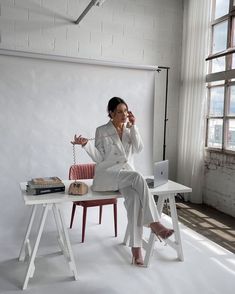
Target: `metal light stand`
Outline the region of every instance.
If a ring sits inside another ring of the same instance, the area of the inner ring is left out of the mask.
[[[168,85],[169,71],[170,67],[162,66],[158,66],[157,72],[160,73],[162,69],[163,70],[166,70],[166,80],[165,97],[165,101],[164,118],[164,126],[163,147],[163,160],[165,160],[166,148],[166,130],[168,118],[167,117],[167,112],[168,94]],[[164,202],[165,206],[167,215],[169,215],[169,212],[168,205],[167,201]]]
[[[162,69],[166,70],[166,81],[165,98],[165,108],[164,125],[164,131],[163,148],[163,160],[165,160],[166,148],[166,128],[168,119],[167,116],[167,112],[168,94],[168,83],[169,71],[170,67],[160,66],[159,65],[157,70],[159,73]],[[167,201],[166,203],[165,201],[165,205],[166,209],[168,215],[169,214],[168,205]],[[184,200],[183,199],[182,195],[178,193],[177,196],[180,200]]]
[[[167,111],[168,95],[168,81],[169,71],[170,67],[160,66],[159,65],[157,71],[160,72],[164,69],[165,71],[166,69],[166,80],[165,97],[165,108],[164,113],[165,111],[164,120],[164,131],[163,148],[163,160],[165,160],[166,146],[166,127],[168,119],[167,116]]]

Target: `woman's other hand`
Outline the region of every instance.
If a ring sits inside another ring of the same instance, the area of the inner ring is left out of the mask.
[[[71,141],[71,144],[76,145],[80,145],[85,146],[87,144],[88,140],[89,139],[82,137],[80,134],[77,138],[77,136],[75,133],[74,140],[75,141]]]

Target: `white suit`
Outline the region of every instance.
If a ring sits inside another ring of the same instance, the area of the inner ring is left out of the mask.
[[[141,137],[136,126],[134,125],[130,128],[128,128],[124,125],[122,140],[120,140],[119,136],[111,120],[108,123],[97,128],[95,139],[95,146],[89,141],[84,147],[84,148],[92,159],[96,162],[96,167],[93,185],[93,190],[98,191],[119,190],[125,199],[125,206],[127,210],[128,224],[130,231],[130,247],[142,247],[142,238],[143,226],[159,220],[159,218],[153,198],[149,191],[144,179],[139,173],[134,170],[133,159],[133,154],[142,151],[143,145]]]

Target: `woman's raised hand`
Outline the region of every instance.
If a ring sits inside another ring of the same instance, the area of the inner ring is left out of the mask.
[[[75,133],[74,140],[75,141],[71,141],[71,144],[76,145],[80,145],[85,146],[87,144],[88,140],[88,139],[81,136],[82,135],[77,136]]]
[[[128,111],[128,118],[129,122],[133,125],[135,124],[136,119],[132,112],[130,111]]]

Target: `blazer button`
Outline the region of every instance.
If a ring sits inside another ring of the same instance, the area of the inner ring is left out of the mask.
[[[116,160],[116,164],[119,164],[121,162],[117,161]]]

